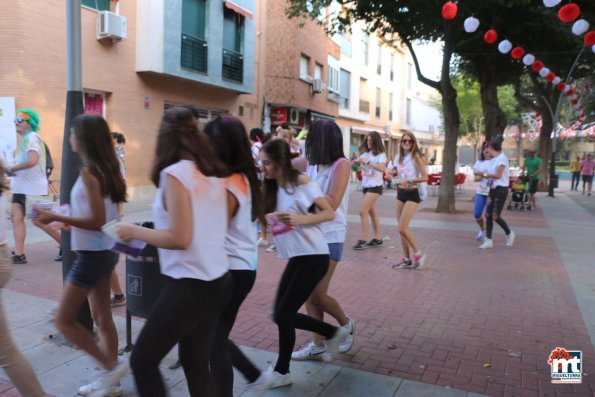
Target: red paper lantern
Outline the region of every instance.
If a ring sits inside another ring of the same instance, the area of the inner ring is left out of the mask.
[[[520,47],[516,47],[512,49],[511,54],[512,58],[515,59],[519,59],[523,57],[525,53],[524,49]]]
[[[551,82],[555,79],[556,75],[552,72],[551,72],[547,74],[545,78],[547,80],[545,81]]]
[[[575,94],[575,89],[571,89],[565,94],[570,97],[571,96]]]
[[[585,35],[584,40],[585,45],[590,46],[591,46],[595,45],[595,31],[590,31]]]
[[[493,29],[489,29],[484,35],[484,41],[489,44],[493,44],[497,41],[498,37],[498,36],[497,32]]]
[[[559,91],[562,91],[566,88],[567,84],[563,82],[561,82],[557,84],[556,87]]]
[[[559,12],[558,13],[558,18],[562,21],[567,23],[576,20],[580,14],[580,7],[577,5],[573,3],[569,3],[560,8]]]
[[[532,64],[532,68],[535,72],[539,72],[544,66],[543,62],[537,60]]]
[[[574,99],[570,101],[572,105],[574,105],[578,104],[578,99]]]
[[[456,3],[450,1],[446,3],[445,3],[442,8],[442,16],[444,20],[453,20],[456,16],[458,11],[458,7]]]

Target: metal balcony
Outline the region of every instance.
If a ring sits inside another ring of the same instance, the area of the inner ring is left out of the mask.
[[[207,68],[208,46],[206,41],[187,34],[182,34],[181,45],[181,67],[187,69],[203,73],[207,73]]]
[[[223,79],[230,80],[236,82],[242,83],[243,79],[243,55],[240,53],[225,49],[223,49],[222,68],[222,75]]]

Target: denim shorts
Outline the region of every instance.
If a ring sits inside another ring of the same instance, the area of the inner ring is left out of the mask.
[[[77,251],[77,255],[71,268],[66,277],[66,281],[77,287],[87,289],[92,289],[96,287],[104,280],[110,276],[118,261],[119,256],[116,252],[105,250],[103,251]]]
[[[328,244],[329,250],[329,259],[337,262],[341,261],[344,244],[342,243],[330,243]]]

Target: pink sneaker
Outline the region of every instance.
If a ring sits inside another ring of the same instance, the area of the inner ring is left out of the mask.
[[[425,262],[426,254],[420,252],[420,254],[414,254],[413,257],[413,262],[412,267],[413,269],[417,269],[421,268],[424,264]]]
[[[408,258],[401,258],[400,262],[399,262],[396,264],[392,265],[393,270],[394,269],[397,269],[412,268],[412,260]]]

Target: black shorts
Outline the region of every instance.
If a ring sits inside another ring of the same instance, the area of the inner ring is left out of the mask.
[[[531,194],[535,194],[536,193],[538,189],[539,179],[532,178],[530,181],[529,193]]]
[[[419,204],[421,201],[419,193],[419,191],[417,188],[411,189],[405,189],[397,188],[397,200],[401,201],[401,202],[405,203],[409,201],[414,202]]]
[[[18,204],[22,206],[23,210],[25,210],[26,206],[26,195],[24,194],[13,193],[11,202],[14,204]]]
[[[583,183],[589,183],[593,181],[593,175],[582,175],[581,174]]]
[[[381,186],[376,186],[372,187],[369,187],[363,188],[363,194],[370,193],[375,193],[381,195],[382,195],[383,187]]]

